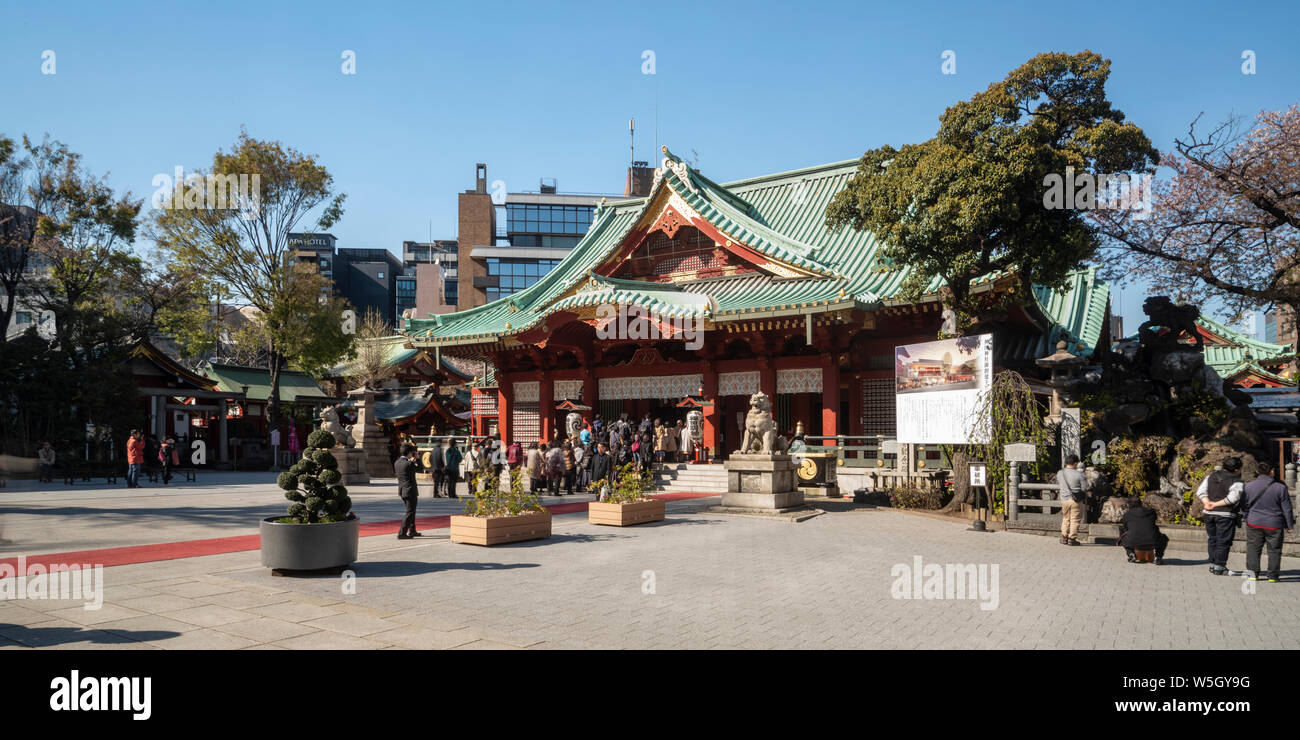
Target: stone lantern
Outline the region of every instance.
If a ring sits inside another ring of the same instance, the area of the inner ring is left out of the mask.
[[[1086,359],[1070,353],[1067,349],[1067,342],[1062,340],[1057,343],[1057,349],[1054,354],[1035,360],[1037,366],[1050,370],[1051,375],[1047,383],[1053,389],[1050,414],[1052,420],[1059,420],[1062,408],[1061,390],[1066,387],[1077,375],[1078,369],[1086,363]]]

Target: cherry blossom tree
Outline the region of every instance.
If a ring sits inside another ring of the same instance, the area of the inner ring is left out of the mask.
[[[1294,105],[1283,111],[1261,111],[1248,131],[1240,119],[1229,119],[1206,134],[1197,133],[1198,120],[1192,123],[1185,138],[1175,140],[1175,151],[1162,155],[1161,166],[1173,175],[1154,184],[1153,207],[1147,219],[1135,211],[1092,211],[1104,240],[1102,253],[1108,277],[1121,283],[1142,279],[1155,290],[1195,304],[1217,299],[1236,318],[1248,311],[1281,307],[1280,315],[1294,317],[1300,308],[1300,109]]]

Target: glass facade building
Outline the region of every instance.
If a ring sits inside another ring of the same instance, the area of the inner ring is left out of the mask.
[[[488,276],[497,278],[496,285],[486,287],[487,300],[490,302],[513,294],[536,283],[538,279],[546,274],[559,263],[560,259],[538,259],[486,258]]]
[[[590,228],[594,207],[584,205],[515,203],[506,203],[507,237],[511,246],[562,248],[572,248]]]

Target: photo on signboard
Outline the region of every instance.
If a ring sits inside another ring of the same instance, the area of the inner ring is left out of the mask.
[[[980,380],[980,342],[978,337],[961,337],[897,347],[895,352],[896,374],[896,392],[900,394],[978,389]]]

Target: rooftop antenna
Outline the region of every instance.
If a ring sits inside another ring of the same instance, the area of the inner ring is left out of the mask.
[[[635,166],[635,145],[634,141],[635,129],[635,119],[633,118],[629,120],[630,144],[630,152],[631,156],[630,161],[631,166]]]

